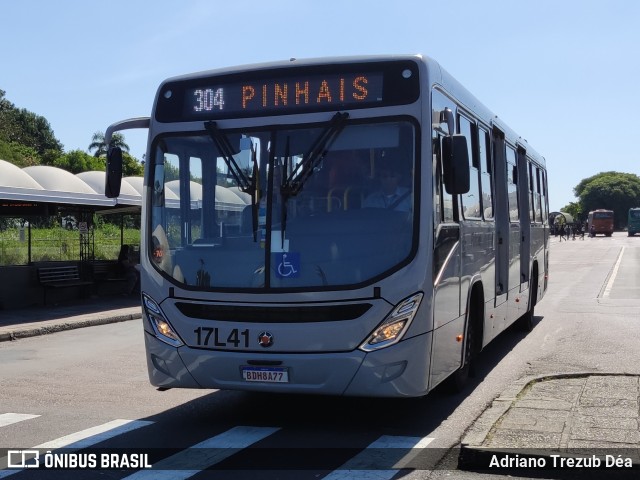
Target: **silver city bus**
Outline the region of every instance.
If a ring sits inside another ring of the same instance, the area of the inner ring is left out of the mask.
[[[142,219],[141,278],[144,332],[150,381],[157,387],[207,388],[374,397],[421,397],[445,380],[460,388],[477,353],[516,320],[525,328],[532,328],[534,308],[547,290],[549,236],[547,178],[544,159],[433,60],[420,55],[301,59],[222,69],[168,79],[159,86],[150,118],[128,119],[108,127],[106,141],[117,131],[135,127],[149,130]],[[121,151],[111,148],[108,157],[106,195],[118,195],[121,170]]]

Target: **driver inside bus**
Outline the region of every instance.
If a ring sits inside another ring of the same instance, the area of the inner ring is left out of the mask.
[[[411,189],[400,185],[402,178],[402,174],[400,166],[396,161],[389,159],[385,159],[385,163],[380,166],[378,173],[379,189],[366,197],[363,203],[363,208],[381,208],[403,212],[410,212],[412,207]]]

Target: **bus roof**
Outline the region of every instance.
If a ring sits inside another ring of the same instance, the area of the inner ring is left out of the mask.
[[[258,71],[309,66],[366,63],[381,61],[411,60],[421,64],[421,74],[426,75],[431,86],[439,87],[454,97],[462,107],[482,120],[489,127],[495,127],[504,133],[507,141],[515,146],[521,146],[532,160],[539,165],[545,166],[545,159],[528,144],[527,140],[520,136],[479,100],[437,61],[431,57],[421,54],[381,54],[375,55],[341,56],[302,58],[292,58],[285,60],[231,66],[208,70],[172,77],[163,81],[158,89],[158,96],[162,90],[164,85],[170,82],[179,82],[193,80],[206,76],[224,75],[247,71]]]

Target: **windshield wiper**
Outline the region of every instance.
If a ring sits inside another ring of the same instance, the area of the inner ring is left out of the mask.
[[[287,197],[282,192],[285,187],[286,180],[283,174],[282,178],[282,182],[280,186],[281,192],[281,199],[280,204],[281,210],[280,214],[281,228],[281,248],[284,249],[285,232],[286,228],[287,216]],[[287,136],[285,151],[284,166],[284,172],[287,172],[290,167],[291,162],[290,147],[290,136]]]
[[[252,228],[255,243],[257,240],[258,216],[257,207],[258,203],[256,198],[257,182],[257,160],[256,149],[252,147],[253,174],[250,180],[238,165],[233,157],[233,149],[227,137],[217,127],[216,122],[212,121],[204,122],[205,128],[214,142],[218,150],[239,187],[241,191],[247,193],[251,196],[252,214]]]
[[[259,195],[258,188],[258,184],[259,169],[257,159],[257,146],[252,144],[251,149],[251,156],[253,165],[252,180],[250,191],[251,198],[252,216],[252,227],[254,242],[258,241],[257,237],[258,223],[259,220],[258,215],[258,201]]]
[[[290,174],[281,187],[281,193],[285,199],[298,194],[306,181],[313,173],[315,169],[327,153],[327,151],[340,133],[346,124],[346,120],[350,114],[346,113],[337,112],[332,118],[329,124],[317,139],[303,159]]]
[[[205,128],[211,137],[223,158],[230,172],[236,181],[242,192],[251,193],[256,188],[252,181],[248,179],[244,173],[240,168],[233,157],[233,149],[228,139],[217,127],[216,122],[209,121],[204,123]]]
[[[349,114],[346,112],[337,112],[332,118],[327,126],[304,156],[303,159],[283,182],[280,188],[281,194],[281,235],[282,249],[284,245],[287,215],[287,210],[286,205],[289,198],[298,194],[302,189],[307,179],[311,176],[326,154],[329,148],[344,128]],[[290,166],[289,137],[287,141],[285,156],[285,171]]]

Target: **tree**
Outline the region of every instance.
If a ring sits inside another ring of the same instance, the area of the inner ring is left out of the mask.
[[[13,164],[21,168],[40,164],[40,159],[36,150],[30,147],[13,142],[8,143],[0,140],[0,158]]]
[[[75,174],[87,171],[105,171],[106,167],[104,159],[92,156],[81,150],[74,150],[62,155],[53,161],[53,166],[63,169]]]
[[[127,153],[123,153],[123,176],[144,176],[144,167],[136,158],[132,156]]]
[[[14,113],[15,105],[5,98],[5,91],[0,89],[0,141],[6,143],[10,143],[12,138],[14,138],[17,130],[14,119]]]
[[[104,157],[95,157],[81,150],[74,150],[56,158],[50,165],[63,169],[75,174],[87,171],[106,171],[106,163]],[[123,153],[123,176],[142,176],[144,169],[143,165],[127,153]]]
[[[106,156],[108,146],[105,142],[105,136],[103,132],[98,131],[94,133],[92,138],[92,142],[87,149],[90,151],[95,149],[94,157]],[[116,146],[121,148],[125,152],[129,152],[129,147],[126,143],[124,137],[121,133],[117,132],[112,135],[111,142],[110,146],[114,147]]]
[[[63,149],[63,145],[57,140],[49,123],[45,118],[25,109],[18,109],[10,102],[5,97],[5,92],[0,89],[0,140],[10,144],[16,144],[34,149],[40,157],[48,150],[52,150],[62,153]]]
[[[614,220],[616,228],[621,228],[626,225],[627,213],[629,208],[640,205],[640,177],[634,174],[609,171],[611,172],[603,172],[583,180],[574,188],[574,193],[579,199],[580,206],[585,215],[590,211],[598,209],[608,209],[614,211]]]
[[[571,202],[560,210],[562,211],[571,214],[575,221],[584,221],[587,214],[583,214],[582,208],[580,202]]]

